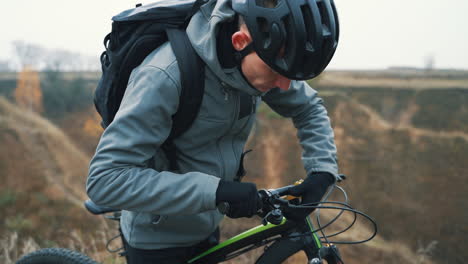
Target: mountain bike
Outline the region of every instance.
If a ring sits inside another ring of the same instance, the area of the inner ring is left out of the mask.
[[[377,224],[372,218],[348,205],[348,197],[343,188],[337,185],[331,187],[320,204],[300,204],[300,198],[287,196],[289,189],[295,185],[289,185],[278,189],[260,190],[259,195],[264,204],[257,214],[262,218],[262,224],[235,236],[202,252],[196,253],[186,264],[196,264],[219,263],[236,257],[256,248],[265,246],[263,254],[256,260],[255,264],[279,264],[300,251],[304,251],[307,258],[308,264],[319,264],[323,263],[334,264],[344,264],[336,244],[355,244],[367,242],[377,235]],[[16,264],[97,264],[94,260],[80,253],[62,248],[50,248],[36,251],[22,257]],[[329,241],[330,237],[336,236],[350,229],[356,223],[357,215],[361,215],[372,223],[374,231],[368,239],[360,241]],[[354,220],[345,229],[330,235],[325,235],[324,229],[334,223],[346,211],[353,212]],[[89,200],[85,202],[85,207],[92,213],[96,215],[111,213],[107,218],[120,221],[120,210],[98,206]],[[299,209],[315,209],[317,229],[312,220],[309,215],[301,221],[288,220],[284,215]],[[338,211],[337,215],[323,226],[320,219],[320,209],[332,209]],[[339,189],[345,197],[345,202],[327,201],[334,189]],[[228,209],[229,204],[222,204],[217,207],[222,213]],[[120,255],[125,256],[124,250],[120,249]],[[108,248],[111,253],[117,250],[112,250]],[[119,236],[123,239],[121,232]]]

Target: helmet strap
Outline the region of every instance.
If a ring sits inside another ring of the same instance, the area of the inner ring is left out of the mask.
[[[245,48],[240,51],[236,51],[234,55],[236,61],[238,65],[240,65],[243,58],[254,51],[253,46],[251,41]]]

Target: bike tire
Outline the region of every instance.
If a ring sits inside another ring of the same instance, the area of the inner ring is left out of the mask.
[[[62,248],[47,248],[45,249],[41,249],[28,254],[19,259],[15,264],[98,264],[97,262],[87,256],[77,252],[68,249]]]
[[[284,240],[280,240],[273,243],[272,245],[268,247],[264,254],[258,258],[255,264],[280,264],[284,261],[304,248],[304,244],[300,241]]]

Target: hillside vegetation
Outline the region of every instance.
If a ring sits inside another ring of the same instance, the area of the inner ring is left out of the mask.
[[[51,247],[58,246],[75,248],[93,253],[102,251],[104,243],[100,240],[105,240],[107,230],[106,225],[101,220],[85,212],[82,203],[86,197],[84,191],[89,156],[80,151],[61,130],[50,122],[36,114],[19,108],[0,96],[0,143],[2,147],[0,153],[0,206],[2,218],[0,225],[0,263],[9,264],[8,260],[13,259],[25,251],[29,251],[39,247]],[[86,244],[82,241],[94,242]]]

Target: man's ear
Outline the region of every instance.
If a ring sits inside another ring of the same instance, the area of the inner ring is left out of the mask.
[[[235,50],[240,51],[244,49],[252,40],[251,38],[246,32],[242,31],[236,31],[232,36],[231,41],[232,39],[232,44]]]

